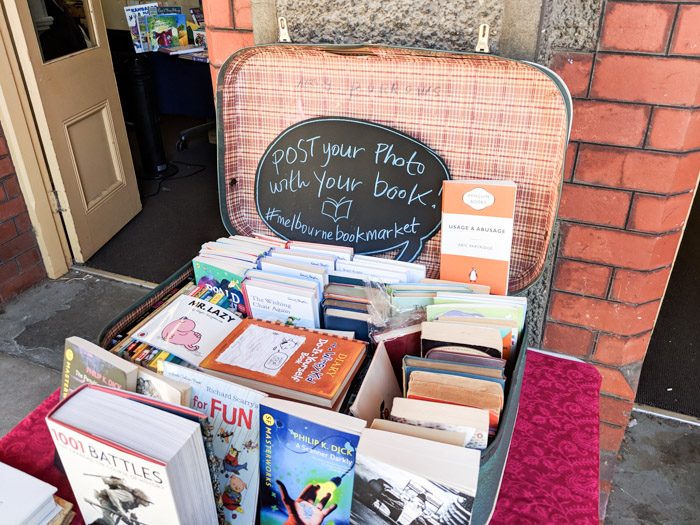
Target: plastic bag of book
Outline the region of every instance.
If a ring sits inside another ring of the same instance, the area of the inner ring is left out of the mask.
[[[236,321],[232,334],[214,337],[217,359],[236,360],[229,348],[246,348],[240,340],[265,349],[265,361],[244,350],[245,360],[209,373],[240,380],[247,387],[289,396],[299,384],[337,368],[313,353],[331,339],[348,350],[342,376],[323,397],[325,409],[348,413],[374,427],[350,449],[347,466],[327,484],[297,487],[288,480],[261,480],[278,513],[265,514],[271,523],[312,503],[340,523],[351,515],[361,523],[376,511],[400,524],[425,516],[437,523],[487,523],[494,509],[516,417],[526,348],[535,320],[532,316],[546,301],[541,280],[552,239],[571,120],[571,100],[564,83],[551,71],[538,65],[490,56],[403,48],[283,45],[243,49],[221,67],[217,91],[218,169],[221,216],[232,239],[213,240],[189,263],[104,328],[99,344],[147,367],[183,358],[204,336],[176,311],[159,334],[185,353],[178,357],[139,341],[137,327],[186,285],[194,296],[190,306],[220,325],[215,306],[200,307],[194,299],[259,319]],[[348,337],[371,339],[360,290],[366,280],[384,283],[393,311],[420,308],[420,315],[373,332],[374,344],[357,348]],[[490,400],[486,409],[442,403],[431,421],[416,421],[419,403],[437,404],[432,394],[447,402],[463,389],[480,392]],[[469,180],[485,181],[463,195],[474,216],[460,215],[459,202],[442,210],[443,183]],[[493,212],[494,181],[512,181],[516,190],[511,216]],[[405,466],[387,444],[387,435],[434,463],[417,459],[408,478]],[[479,264],[445,258],[465,256],[459,239],[470,238]],[[495,270],[494,290],[507,285],[509,297],[484,294],[483,281]],[[353,480],[365,489],[363,499],[354,496],[351,509],[340,508],[353,485]],[[277,385],[274,370],[285,370],[290,363],[290,381]],[[307,391],[294,399],[320,406],[319,398]],[[463,467],[461,477],[449,475],[448,458]],[[439,281],[441,255],[451,282]],[[245,488],[235,483],[227,492],[234,499]],[[322,337],[309,330],[321,327],[335,331]],[[249,445],[264,448],[265,438]],[[470,228],[481,235],[467,237]]]

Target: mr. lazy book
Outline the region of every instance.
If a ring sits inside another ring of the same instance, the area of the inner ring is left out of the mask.
[[[259,507],[260,525],[306,524],[349,525],[353,490],[353,478],[359,434],[366,424],[363,420],[310,406],[283,400],[268,398],[261,403],[260,472],[260,492]]]
[[[180,296],[133,334],[133,338],[154,347],[172,354],[194,365],[198,365],[241,321],[238,315],[222,307],[192,296]]]
[[[207,415],[204,438],[213,474],[214,492],[219,510],[225,519],[225,523],[251,525],[255,524],[259,477],[259,416],[260,402],[267,395],[252,389],[246,388],[170,362],[164,362],[163,367],[163,376],[191,385],[192,389],[190,407]]]

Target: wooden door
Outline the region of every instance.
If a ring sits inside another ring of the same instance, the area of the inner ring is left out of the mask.
[[[141,204],[113,69],[100,0],[83,0],[82,11],[74,12],[74,6],[61,0],[4,0],[4,4],[45,154],[50,170],[56,208],[62,215],[74,259],[83,263],[113,236],[141,210]]]

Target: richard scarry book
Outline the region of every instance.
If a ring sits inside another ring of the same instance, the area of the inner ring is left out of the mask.
[[[251,525],[255,524],[259,479],[259,407],[266,394],[166,361],[163,366],[163,376],[191,385],[191,407],[206,414],[204,438],[213,480],[213,487],[219,513],[224,519],[224,523]]]
[[[180,296],[159,313],[147,322],[133,334],[133,338],[137,340],[174,355],[196,366],[241,322],[241,317],[227,309],[191,296]]]
[[[365,421],[353,417],[290,401],[268,398],[261,402],[260,418],[260,488],[259,509],[260,525],[310,524],[349,525],[353,490],[354,471],[359,435],[365,425]]]

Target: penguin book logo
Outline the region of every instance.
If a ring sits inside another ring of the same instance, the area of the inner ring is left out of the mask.
[[[495,197],[491,193],[484,189],[479,187],[467,192],[463,196],[463,202],[474,210],[480,211],[493,205],[495,201]]]

